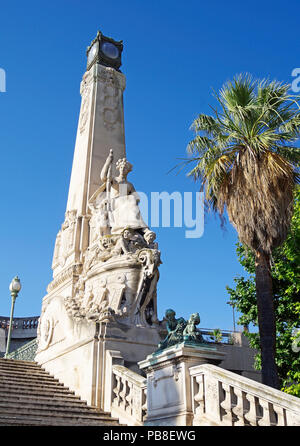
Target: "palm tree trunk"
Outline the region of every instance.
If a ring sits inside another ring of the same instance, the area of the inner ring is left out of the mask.
[[[276,364],[275,362],[276,348],[276,330],[274,304],[272,278],[270,268],[270,257],[266,254],[256,250],[255,257],[256,281],[256,290],[258,313],[258,322],[260,338],[262,374],[262,383],[277,389],[279,388],[279,382]]]

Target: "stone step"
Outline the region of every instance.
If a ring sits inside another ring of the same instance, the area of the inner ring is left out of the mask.
[[[17,398],[18,397],[26,398],[33,397],[50,398],[50,399],[54,398],[65,399],[72,401],[77,400],[85,403],[87,402],[83,400],[73,392],[72,392],[65,388],[58,388],[54,387],[54,388],[37,387],[19,386],[1,385],[0,390],[0,400],[9,394],[9,396]]]
[[[78,410],[71,409],[67,410],[61,409],[43,409],[39,407],[37,408],[33,406],[31,408],[27,408],[18,406],[17,408],[7,407],[3,408],[3,405],[0,405],[0,420],[18,417],[42,418],[48,421],[54,419],[58,419],[62,421],[62,422],[67,421],[79,420],[86,421],[88,420],[93,421],[99,421],[103,422],[114,421],[118,421],[110,417],[109,415],[98,412],[92,410],[87,412]]]
[[[1,383],[0,379],[0,388],[9,392],[11,391],[20,392],[26,391],[32,394],[38,393],[51,392],[59,395],[63,394],[67,394],[71,396],[76,397],[75,392],[74,392],[63,386],[57,386],[56,384],[50,385],[52,384],[41,384],[39,385],[26,382],[25,383],[21,382],[15,382],[17,381],[9,382],[9,381]]]
[[[59,384],[60,383],[61,385],[60,381],[52,376],[44,374],[39,374],[37,373],[33,374],[29,373],[13,372],[4,373],[0,371],[0,379],[10,379],[10,378],[26,380],[33,380],[37,382],[40,381],[47,382],[51,382]]]
[[[50,375],[46,372],[36,372],[34,373],[26,371],[22,372],[23,371],[8,370],[6,371],[0,370],[0,377],[4,376],[5,377],[11,377],[37,379],[50,380],[54,381],[59,382],[57,379]]]
[[[34,367],[41,368],[41,367],[37,362],[33,361],[18,360],[14,359],[10,359],[0,358],[0,365],[9,365],[10,367],[17,366],[25,366],[26,368],[29,367],[29,368]]]
[[[0,359],[0,426],[68,426],[89,426],[93,425],[98,426],[119,426],[118,420],[111,418],[110,414],[99,411],[96,407],[90,406],[71,391],[37,364],[25,361]]]
[[[87,419],[75,418],[71,420],[63,419],[55,417],[52,417],[52,419],[46,419],[42,417],[36,416],[25,416],[27,417],[19,416],[14,416],[11,415],[7,416],[0,416],[0,426],[120,426],[118,422],[114,419],[102,420],[91,420]]]
[[[12,373],[20,375],[20,374],[31,375],[52,376],[45,371],[46,370],[40,369],[23,369],[20,367],[16,367],[8,368],[7,366],[5,367],[0,367],[0,372],[2,375],[5,374],[10,374]]]
[[[23,367],[27,369],[29,368],[34,369],[41,369],[42,367],[36,362],[32,361],[18,360],[12,359],[8,359],[0,358],[0,367],[4,367],[6,366],[10,368],[15,367]]]
[[[11,369],[18,370],[30,370],[34,372],[37,371],[45,371],[39,364],[29,361],[23,361],[7,359],[0,358],[0,369],[3,370],[13,370]]]
[[[19,386],[14,385],[12,386],[8,384],[2,385],[0,384],[1,391],[14,395],[23,395],[26,397],[40,397],[38,396],[51,398],[57,396],[62,398],[67,397],[73,400],[81,398],[73,392],[71,393],[66,389],[62,388],[58,390],[55,386],[53,387],[49,386],[46,388],[42,386],[36,387],[38,386],[23,386],[19,385]]]
[[[35,385],[42,385],[46,386],[49,385],[58,387],[64,387],[64,385],[57,380],[55,379],[50,378],[44,379],[27,376],[11,376],[13,375],[8,376],[0,375],[0,387],[2,384],[9,383],[14,384],[14,383],[18,384],[21,383]]]
[[[15,411],[19,412],[21,406],[22,410],[31,411],[32,413],[39,412],[44,412],[46,413],[52,410],[54,405],[50,402],[49,404],[46,402],[40,401],[37,399],[33,402],[23,401],[21,405],[16,401],[6,400],[0,400],[0,416],[7,411],[11,412]],[[54,409],[56,413],[66,413],[79,414],[88,413],[93,415],[97,414],[96,409],[92,407],[85,405],[81,406],[71,405],[72,406],[66,405],[64,406],[56,405]]]
[[[19,415],[21,413],[27,414],[28,413],[35,414],[39,414],[45,416],[73,417],[76,416],[90,417],[98,419],[99,417],[106,420],[110,418],[110,415],[104,412],[100,411],[96,408],[86,404],[83,406],[71,406],[67,405],[63,406],[50,404],[42,402],[39,402],[38,400],[34,402],[24,402],[20,405],[15,401],[0,401],[0,417],[7,413]]]
[[[28,394],[13,392],[8,393],[0,391],[0,399],[2,402],[9,403],[13,402],[24,405],[29,403],[38,405],[41,404],[45,404],[50,406],[73,407],[86,407],[87,405],[86,401],[81,400],[78,398],[71,398],[67,396],[61,397],[63,396],[58,396],[54,393],[52,396],[38,395],[33,395],[30,393],[26,393]]]

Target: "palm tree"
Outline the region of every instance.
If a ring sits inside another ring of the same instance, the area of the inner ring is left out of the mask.
[[[300,108],[298,103],[299,97],[289,94],[289,85],[267,80],[259,81],[255,80],[248,75],[239,75],[231,82],[226,83],[216,96],[220,110],[213,109],[213,117],[202,113],[193,121],[192,128],[196,135],[187,147],[191,157],[187,162],[197,163],[188,174],[200,181],[201,190],[205,192],[206,203],[222,217],[227,210],[228,218],[237,231],[240,241],[249,247],[255,254],[256,276],[256,289],[263,383],[278,389],[279,384],[275,361],[276,353],[276,330],[270,264],[272,250],[283,242],[287,235],[293,210],[293,191],[299,179],[297,171],[300,158],[299,149],[295,145],[300,133]]]

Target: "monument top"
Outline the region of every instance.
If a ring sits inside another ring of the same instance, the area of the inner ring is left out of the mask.
[[[123,41],[116,41],[113,39],[102,34],[100,30],[99,32],[98,30],[96,38],[92,41],[90,46],[87,49],[87,71],[96,63],[109,67],[111,67],[119,71],[121,64],[121,56],[123,49]]]

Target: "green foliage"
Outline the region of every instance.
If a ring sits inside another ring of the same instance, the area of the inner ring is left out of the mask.
[[[212,331],[212,336],[209,337],[213,340],[215,341],[213,342],[220,343],[221,343],[222,339],[222,333],[220,329],[218,328],[217,328]]]
[[[294,212],[289,233],[284,244],[273,252],[272,265],[273,290],[275,307],[277,336],[276,343],[276,361],[282,388],[286,392],[300,397],[300,351],[297,347],[299,339],[300,325],[300,203],[300,187],[295,192]],[[241,314],[239,325],[252,324],[257,327],[257,313],[254,257],[250,250],[245,246],[237,244],[237,253],[239,261],[248,273],[249,277],[235,277],[235,288],[227,287],[231,303]],[[252,348],[260,349],[259,333],[247,333]],[[258,353],[255,364],[256,368],[260,369],[260,354]]]
[[[261,339],[256,335],[250,335],[252,345],[261,345],[268,354],[262,365],[264,383],[278,387],[273,351],[275,339],[263,334],[268,331],[268,327],[274,327],[274,318],[272,300],[272,288],[267,269],[263,265],[269,261],[270,255],[274,254],[273,277],[278,330],[279,336],[277,342],[278,355],[277,362],[283,381],[287,376],[287,364],[295,360],[291,357],[289,362],[282,358],[288,355],[292,327],[297,323],[294,319],[294,308],[297,283],[295,284],[297,257],[293,238],[288,241],[284,248],[275,251],[285,240],[290,227],[294,189],[299,180],[300,149],[297,145],[300,135],[300,96],[290,95],[290,86],[276,81],[257,80],[246,74],[241,74],[225,84],[219,92],[215,94],[216,108],[212,108],[213,115],[200,114],[193,122],[192,129],[195,134],[187,147],[190,158],[184,161],[183,165],[194,166],[188,174],[200,183],[200,189],[204,191],[206,205],[223,217],[225,212],[238,233],[239,241],[253,250],[258,260],[257,297],[260,302],[263,294],[267,296],[266,305],[260,305],[259,321],[261,332]],[[250,279],[241,278],[236,280],[237,290],[228,290],[232,301],[243,313],[244,323],[251,322],[257,323],[256,292],[253,283],[253,267],[254,261],[247,249],[240,247],[241,262],[250,274]],[[261,366],[257,357],[257,367]],[[266,373],[267,367],[272,373]]]

